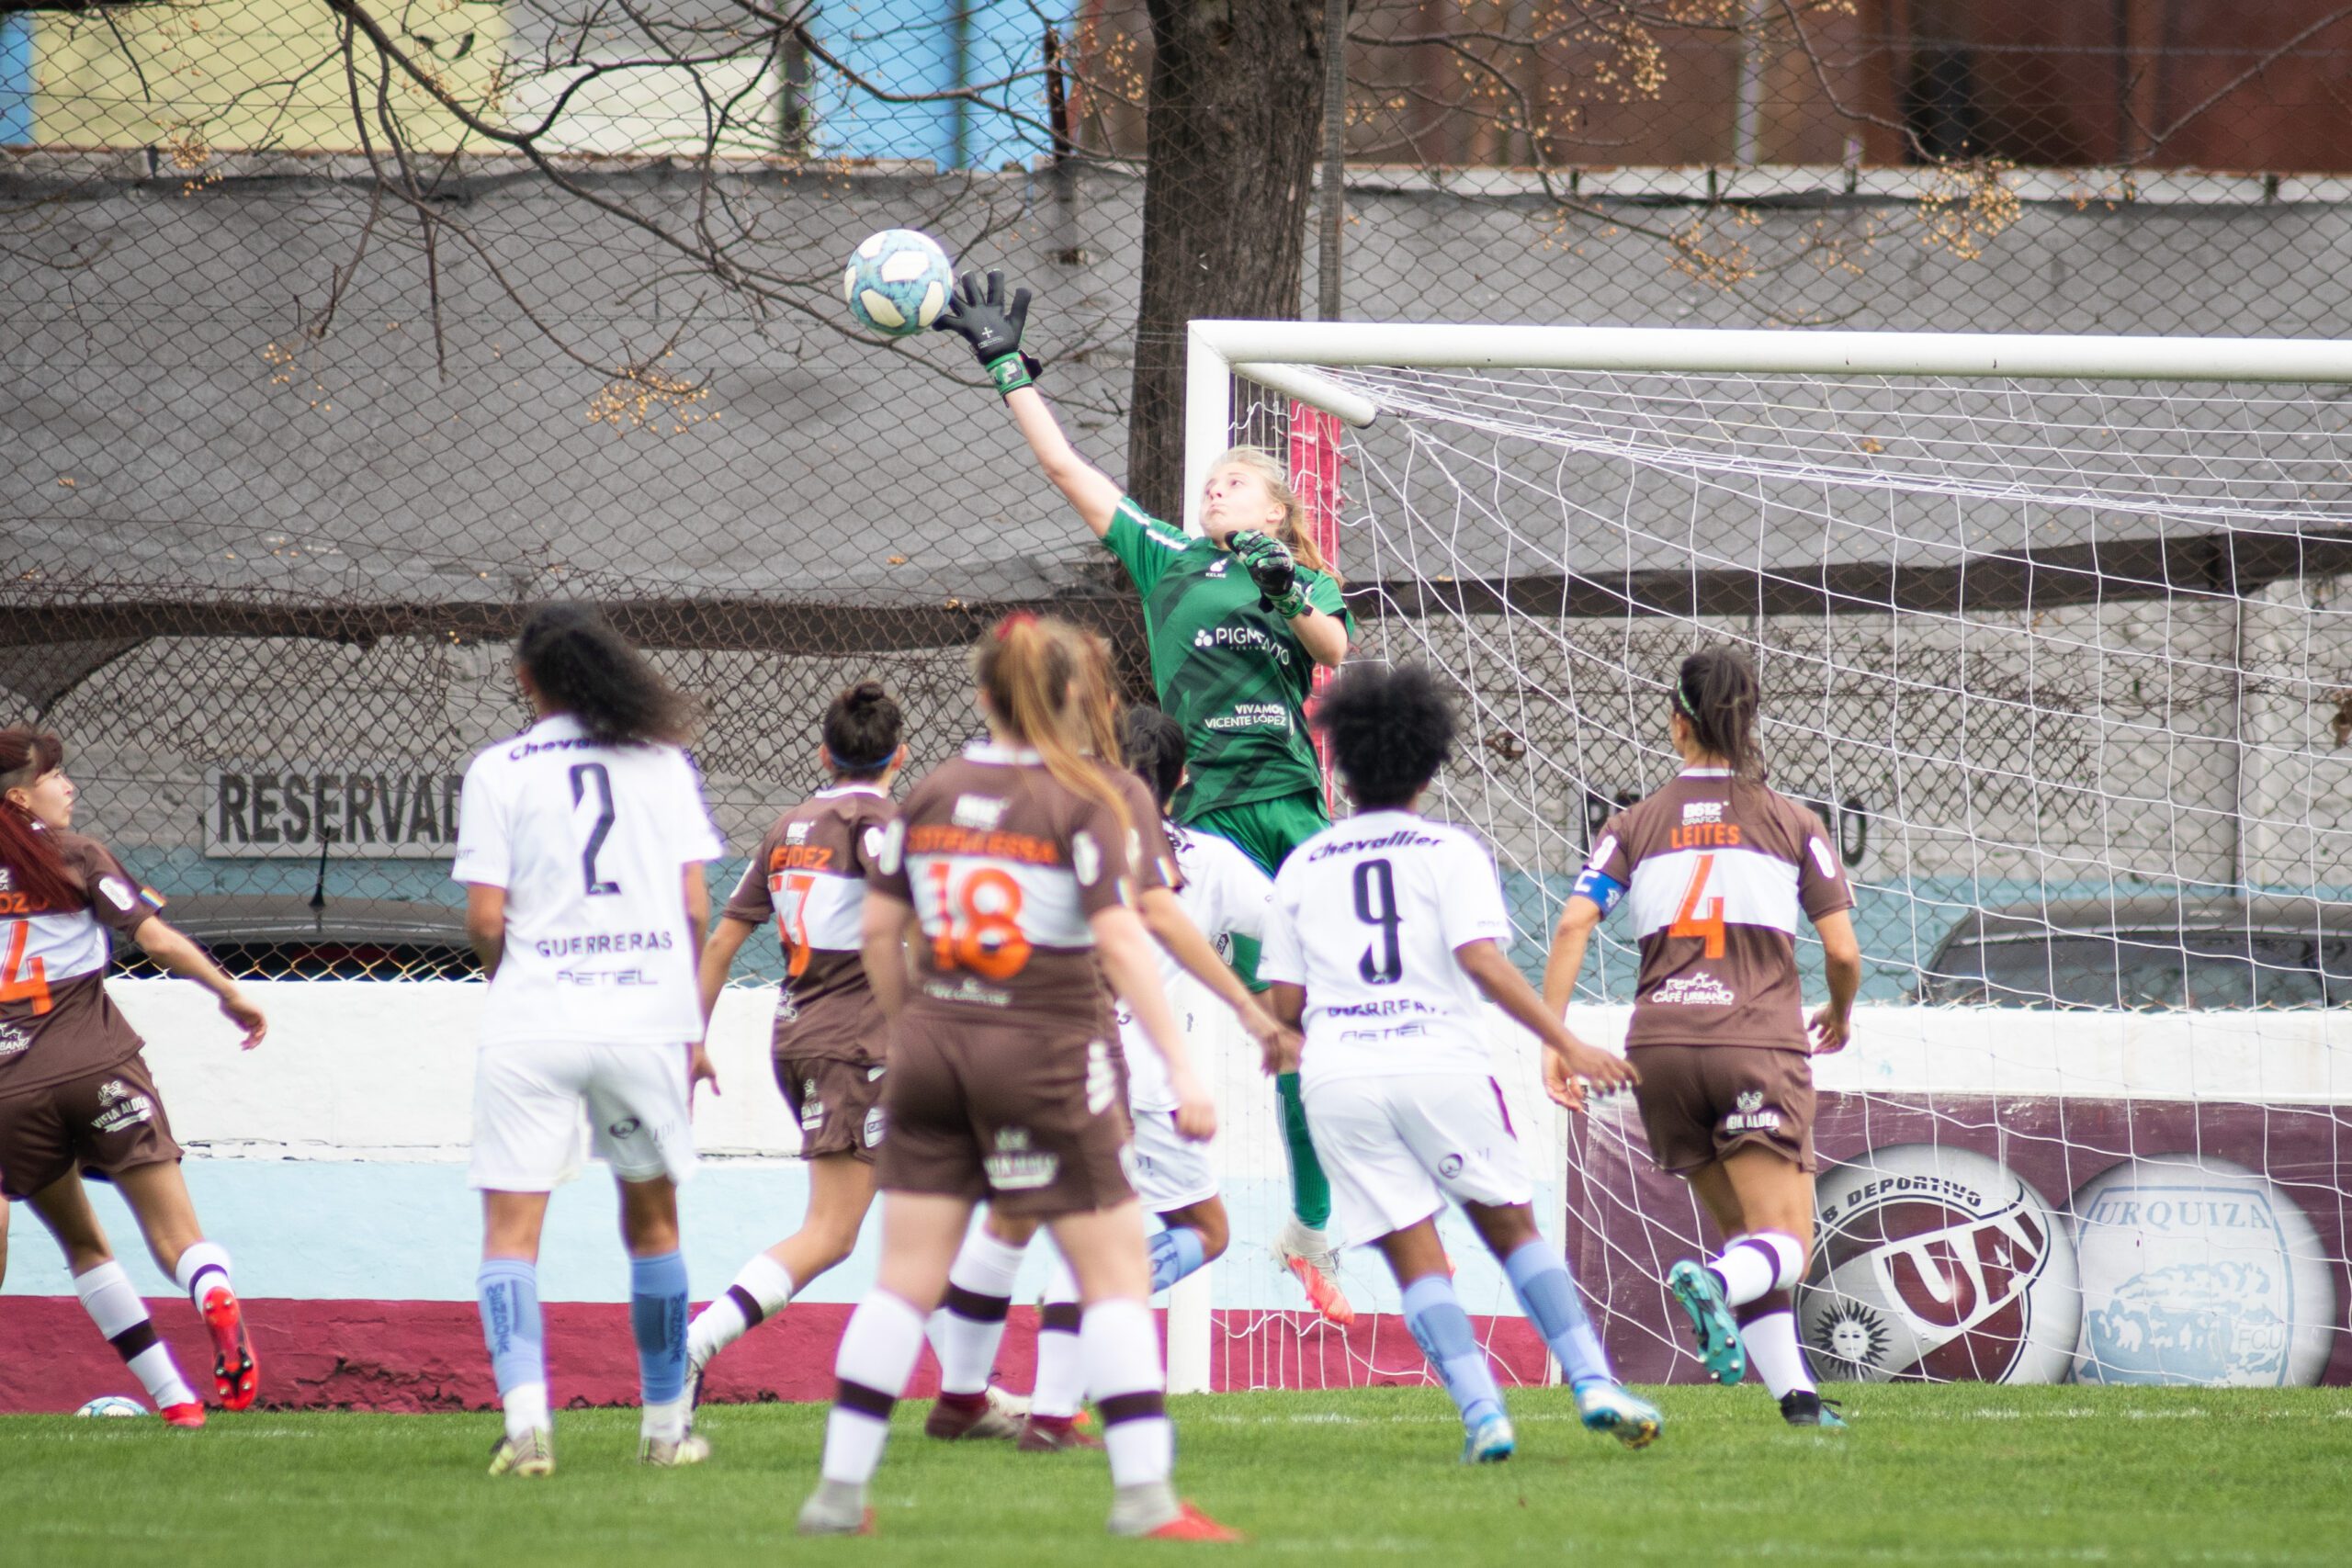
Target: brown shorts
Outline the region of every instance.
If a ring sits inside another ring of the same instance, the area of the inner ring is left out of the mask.
[[[1748,1145],[1770,1148],[1809,1173],[1816,1168],[1812,1138],[1815,1102],[1808,1055],[1800,1052],[1730,1045],[1646,1045],[1631,1048],[1627,1058],[1642,1077],[1634,1093],[1655,1162],[1665,1171],[1685,1174]]]
[[[875,1169],[878,1188],[985,1201],[1005,1214],[1044,1217],[1108,1209],[1134,1196],[1124,1163],[1129,1134],[1113,1047],[1082,1022],[1061,1032],[1003,1019],[941,1018],[936,1011],[910,1010],[900,1017],[892,1038],[884,1103],[889,1131]]]
[[[885,1066],[834,1058],[780,1056],[772,1058],[777,1082],[786,1102],[797,1119],[802,1137],[800,1156],[809,1158],[845,1154],[871,1165],[883,1140],[886,1118],[881,1103],[885,1076]]]
[[[163,1103],[141,1054],[113,1066],[46,1088],[0,1099],[0,1198],[26,1199],[80,1168],[85,1174],[103,1178],[137,1167],[178,1160],[183,1153],[171,1134]]]

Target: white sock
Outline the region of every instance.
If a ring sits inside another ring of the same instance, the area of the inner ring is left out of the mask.
[[[856,1309],[841,1339],[836,1360],[837,1398],[828,1418],[821,1472],[824,1480],[862,1486],[870,1479],[879,1461],[887,1437],[891,1406],[904,1389],[924,1341],[924,1319],[910,1304],[878,1288],[868,1294]]]
[[[1152,1313],[1145,1302],[1113,1298],[1086,1308],[1080,1337],[1088,1388],[1092,1391],[1103,1427],[1103,1437],[1114,1485],[1122,1488],[1166,1482],[1172,1470],[1173,1431],[1164,1408],[1164,1387],[1158,1334]]]
[[[672,1401],[641,1406],[640,1434],[642,1438],[672,1442],[679,1441],[685,1434],[688,1423],[688,1405],[684,1395]]]
[[[1030,1406],[1031,1414],[1042,1417],[1074,1418],[1086,1394],[1086,1365],[1080,1343],[1081,1325],[1078,1288],[1066,1262],[1057,1256],[1054,1271],[1045,1291],[1037,1342],[1036,1375]]]
[[[176,1280],[200,1313],[203,1309],[205,1293],[216,1286],[231,1287],[229,1255],[223,1247],[208,1240],[201,1240],[187,1247],[181,1255],[175,1269]]]
[[[788,1270],[763,1251],[746,1262],[725,1292],[707,1306],[688,1325],[688,1363],[698,1368],[706,1364],[711,1357],[789,1303],[797,1287]]]
[[[198,1398],[180,1376],[168,1348],[155,1333],[144,1303],[119,1261],[110,1260],[74,1279],[77,1294],[91,1318],[144,1386],[156,1407],[196,1403]]]
[[[543,1381],[517,1384],[503,1395],[505,1430],[507,1437],[519,1439],[534,1430],[551,1430],[547,1385]]]
[[[986,1390],[1004,1330],[1005,1316],[1025,1247],[1002,1241],[978,1226],[969,1233],[950,1269],[948,1289],[942,1307],[933,1314],[928,1326],[930,1343],[941,1365],[943,1393],[975,1395]]]
[[[1742,1324],[1739,1332],[1749,1360],[1775,1400],[1793,1391],[1813,1391],[1815,1387],[1797,1333],[1793,1311],[1781,1306]]]
[[[1774,1291],[1793,1289],[1805,1263],[1804,1250],[1794,1237],[1781,1233],[1759,1232],[1729,1239],[1722,1254],[1708,1263],[1724,1290],[1727,1304],[1737,1307]]]

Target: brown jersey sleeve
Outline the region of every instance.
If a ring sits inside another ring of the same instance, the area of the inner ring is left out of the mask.
[[[1128,858],[1137,893],[1180,885],[1162,819],[1149,791],[1132,772],[1106,770],[1107,774],[1118,787],[1132,827],[1127,842]]]
[[[1127,849],[1133,828],[1123,826],[1117,814],[1106,804],[1072,793],[1068,831],[1071,868],[1077,882],[1080,910],[1089,918],[1126,902],[1125,885],[1132,870]]]
[[[784,828],[781,820],[761,840],[744,873],[726,904],[722,915],[757,926],[768,920],[774,912],[767,882],[776,840]]]
[[[1808,919],[1816,922],[1828,915],[1854,908],[1855,901],[1837,845],[1818,814],[1800,804],[1783,799],[1782,806],[1790,814],[1792,829],[1801,849],[1797,859],[1799,902]]]
[[[162,908],[161,900],[145,889],[103,844],[84,835],[66,833],[58,835],[57,846],[65,863],[81,878],[86,890],[90,910],[99,923],[118,935],[128,936]]]

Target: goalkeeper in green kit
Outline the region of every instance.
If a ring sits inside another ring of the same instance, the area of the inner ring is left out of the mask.
[[[1007,302],[1001,273],[989,272],[985,282],[967,273],[934,326],[965,337],[1004,400],[1044,472],[1127,570],[1141,593],[1154,682],[1163,709],[1184,729],[1188,778],[1171,803],[1171,814],[1185,826],[1216,833],[1239,846],[1271,875],[1294,847],[1329,825],[1322,776],[1303,717],[1316,667],[1337,667],[1346,656],[1352,625],[1335,578],[1301,526],[1302,509],[1279,462],[1257,448],[1235,448],[1214,464],[1202,498],[1200,538],[1150,516],[1112,479],[1077,455],[1033,383],[1040,364],[1020,347],[1031,291],[1020,288]],[[1295,1211],[1276,1249],[1324,1318],[1340,1325],[1353,1320],[1323,1228],[1329,1215],[1329,1187],[1309,1140],[1295,1071],[1277,1076]],[[1254,983],[1255,953],[1237,953],[1235,964]]]

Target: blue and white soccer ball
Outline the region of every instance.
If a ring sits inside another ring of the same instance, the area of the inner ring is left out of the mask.
[[[942,247],[929,236],[913,230],[893,229],[873,234],[857,245],[843,273],[842,294],[859,324],[887,337],[905,336],[929,328],[946,303],[955,282],[952,264]]]
[[[141,1416],[147,1414],[146,1407],[134,1399],[119,1395],[108,1395],[93,1399],[76,1411],[75,1416],[83,1417],[126,1418]]]

